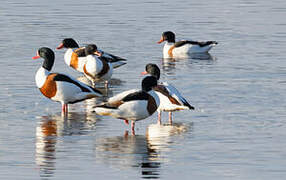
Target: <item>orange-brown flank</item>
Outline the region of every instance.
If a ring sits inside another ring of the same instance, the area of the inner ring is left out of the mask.
[[[49,98],[51,98],[55,96],[57,91],[56,82],[53,80],[56,75],[57,74],[50,74],[47,78],[44,84],[40,89],[41,93],[45,96]]]
[[[78,55],[77,54],[73,52],[71,57],[70,66],[74,68],[75,69],[79,68],[78,67]]]
[[[169,56],[172,58],[173,56],[173,49],[176,47],[174,46],[170,47],[170,49],[168,51]]]

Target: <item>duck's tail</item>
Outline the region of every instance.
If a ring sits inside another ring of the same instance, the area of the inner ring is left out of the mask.
[[[118,108],[108,106],[104,104],[105,105],[100,105],[95,107],[94,110],[95,113],[102,116],[107,116],[118,117],[118,112],[119,112]]]

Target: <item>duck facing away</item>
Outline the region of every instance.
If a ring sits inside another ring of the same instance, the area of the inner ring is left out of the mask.
[[[37,87],[38,87],[42,94],[51,100],[61,102],[62,106],[62,110],[63,114],[68,112],[68,104],[72,104],[78,102],[88,99],[102,96],[101,92],[91,87],[86,85],[67,75],[58,73],[51,73],[52,68],[54,64],[55,57],[54,53],[51,49],[46,47],[42,47],[37,51],[37,55],[33,59],[43,58],[44,60],[43,64],[38,70],[35,77]]]
[[[83,67],[87,60],[86,57],[87,56],[85,53],[85,47],[79,47],[78,43],[73,39],[71,38],[66,38],[60,43],[56,49],[60,49],[65,48],[68,50],[65,52],[64,59],[66,64],[71,67],[78,71],[83,73]],[[99,50],[96,52],[95,53],[98,57],[99,58],[111,63],[113,67],[113,68],[117,68],[121,66],[126,64],[126,59],[111,54],[103,51],[101,50]]]
[[[158,112],[158,124],[161,124],[161,111],[165,111],[169,112],[169,123],[172,124],[172,113],[173,111],[186,110],[194,110],[195,108],[188,103],[188,102],[175,87],[166,82],[162,82],[157,84],[159,85],[154,89],[160,100],[160,104],[157,110]],[[145,68],[145,72],[142,72],[142,74],[149,74],[154,77],[158,80],[160,79],[160,70],[159,68],[156,64],[148,63]]]
[[[96,54],[98,53],[97,46],[94,44],[89,44],[89,45],[85,47],[86,61],[83,68],[85,76],[93,83],[93,86],[95,86],[95,82],[102,80],[105,81],[105,86],[107,89],[108,85],[108,82],[111,78],[113,72],[113,68],[110,62],[108,62],[105,60],[97,57]]]
[[[175,35],[174,33],[170,31],[165,31],[167,32],[163,32],[163,33],[160,40],[157,43],[159,44],[165,41],[167,41],[166,42],[163,49],[163,58],[176,58],[185,57],[191,54],[200,53],[208,53],[212,47],[219,43],[215,42],[217,41],[205,41],[207,42],[191,41],[187,40],[175,41]]]
[[[106,103],[96,106],[94,110],[97,114],[105,116],[112,116],[112,117],[124,120],[127,125],[130,120],[131,122],[131,126],[132,134],[135,135],[135,121],[141,120],[146,118],[152,115],[157,109],[160,103],[160,101],[157,95],[152,89],[157,86],[157,79],[151,76],[146,76],[142,81],[141,85],[142,89],[138,91],[139,90],[131,90],[123,92],[109,99]]]

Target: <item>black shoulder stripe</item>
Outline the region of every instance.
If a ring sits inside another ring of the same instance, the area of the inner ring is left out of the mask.
[[[217,44],[217,42],[215,41],[207,41],[205,42],[197,42],[199,46],[203,47],[206,46],[213,44]]]
[[[58,74],[54,77],[54,81],[63,81],[68,82],[74,84],[79,87],[80,87],[80,89],[84,92],[91,92],[89,89],[81,85],[81,84],[67,76],[67,75],[62,74]]]
[[[176,47],[180,47],[186,44],[189,44],[191,42],[189,41],[185,40],[183,41],[179,41],[174,44],[175,49]]]
[[[127,101],[138,100],[148,100],[149,98],[149,94],[143,91],[138,91],[140,92],[135,92],[131,94],[128,95],[122,99],[122,101],[127,102]]]
[[[201,47],[207,46],[213,44],[217,44],[217,42],[215,41],[208,41],[204,42],[192,41],[185,40],[183,41],[179,41],[174,44],[174,47],[180,47],[186,44],[199,45]]]

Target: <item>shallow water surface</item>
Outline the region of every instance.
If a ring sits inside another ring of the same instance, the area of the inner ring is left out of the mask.
[[[194,2],[178,0],[134,1],[128,0],[116,1],[108,0],[103,2],[87,0],[79,1],[68,0],[57,1],[53,0],[40,2],[35,0],[20,1],[13,0],[2,2],[0,9],[0,59],[1,63],[0,96],[0,175],[1,179],[92,179],[96,178],[115,179],[241,179],[283,179],[286,174],[285,108],[286,72],[285,54],[286,36],[286,2],[282,0],[266,1],[218,0]],[[56,51],[56,62],[52,71],[66,73],[77,78],[83,76],[65,65],[63,59],[64,51],[55,49],[60,42],[65,37],[72,37],[81,44],[94,43],[103,50],[128,59],[128,64],[114,70],[112,87],[103,93],[108,97],[132,88],[139,88],[145,65],[150,62],[158,64],[161,69],[161,81],[167,81],[177,87],[196,109],[195,111],[174,112],[174,126],[167,125],[168,113],[163,113],[164,126],[156,126],[157,114],[136,123],[136,136],[130,135],[130,128],[120,120],[109,117],[101,117],[92,112],[94,105],[99,101],[94,99],[71,105],[68,117],[62,117],[60,104],[51,101],[43,97],[35,85],[34,77],[43,60],[31,60],[39,47],[46,46]],[[215,40],[220,43],[211,50],[209,55],[192,56],[186,59],[162,60],[162,45],[156,44],[162,32],[168,30],[176,31],[177,39]]]

